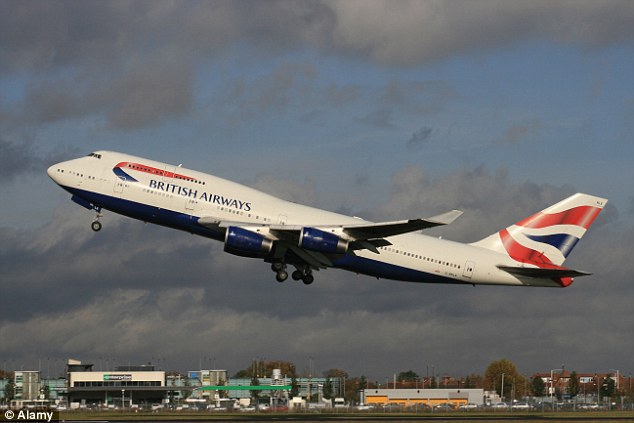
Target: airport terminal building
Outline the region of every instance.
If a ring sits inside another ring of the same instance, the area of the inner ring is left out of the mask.
[[[131,404],[160,402],[165,398],[169,397],[170,393],[175,388],[166,386],[166,375],[164,371],[156,371],[153,366],[121,366],[112,371],[92,371],[92,365],[84,365],[79,362],[69,362],[68,369],[68,402],[92,403],[107,406],[112,405],[127,406]]]

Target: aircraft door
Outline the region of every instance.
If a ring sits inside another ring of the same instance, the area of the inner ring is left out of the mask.
[[[198,202],[195,198],[190,198],[188,197],[185,204],[185,208],[186,212],[191,213],[195,210]]]
[[[471,279],[472,278],[475,267],[475,262],[467,260],[464,266],[463,275],[463,277],[467,279]]]
[[[116,177],[114,183],[114,193],[117,194],[121,195],[126,185],[126,181],[125,177]]]

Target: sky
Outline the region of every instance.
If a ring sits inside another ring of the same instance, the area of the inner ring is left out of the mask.
[[[60,374],[63,362],[72,357],[102,368],[125,364],[155,363],[159,368],[184,371],[213,366],[235,373],[256,359],[293,361],[301,372],[311,364],[316,374],[334,367],[381,381],[404,370],[459,376],[483,373],[490,362],[506,357],[526,375],[563,367],[580,372],[634,372],[634,265],[630,255],[634,248],[634,3],[630,1],[377,1],[2,1],[0,7],[0,363],[7,370],[42,370],[45,376]],[[75,205],[47,176],[46,167],[97,150],[115,150],[188,167],[242,183],[288,200],[377,221],[431,216],[455,208],[465,212],[454,224],[428,231],[430,235],[472,243],[578,191],[609,198],[608,205],[565,264],[594,273],[565,289],[430,285],[379,280],[334,269],[319,271],[311,287],[291,281],[278,285],[267,263],[224,254],[219,242],[105,213],[102,232],[90,231],[93,213]]]

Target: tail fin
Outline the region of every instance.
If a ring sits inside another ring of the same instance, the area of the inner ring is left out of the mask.
[[[577,193],[548,208],[473,244],[485,248],[507,255],[516,261],[523,263],[529,263],[541,267],[561,266],[572,250],[607,203],[605,199],[581,193]]]

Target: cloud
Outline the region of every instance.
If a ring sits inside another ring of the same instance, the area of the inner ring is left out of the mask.
[[[0,24],[3,47],[0,57],[5,72],[19,69],[32,71],[85,65],[96,67],[134,55],[158,54],[174,59],[205,60],[238,43],[246,41],[253,46],[255,54],[293,49],[300,45],[311,46],[320,50],[354,54],[390,65],[408,65],[441,59],[460,52],[475,51],[521,41],[530,37],[550,37],[562,43],[575,43],[595,47],[630,41],[634,36],[631,23],[634,18],[634,7],[628,0],[596,1],[537,1],[521,3],[494,0],[441,2],[403,1],[396,5],[384,0],[326,1],[300,2],[264,1],[167,2],[139,1],[132,3],[122,1],[74,3],[66,1],[40,2],[3,1]]]
[[[428,141],[432,134],[433,130],[432,128],[427,126],[422,126],[419,130],[412,134],[412,137],[408,140],[407,145],[409,148],[413,148],[418,147],[424,144]]]
[[[4,75],[28,74],[39,79],[39,83],[31,84],[21,100],[6,104],[8,110],[19,109],[19,116],[12,116],[16,121],[46,123],[89,116],[105,117],[108,126],[117,130],[151,126],[166,118],[178,118],[193,108],[197,69],[227,58],[233,50],[245,50],[254,59],[307,49],[326,55],[352,57],[393,67],[427,64],[463,53],[473,54],[530,39],[549,38],[561,43],[573,43],[597,49],[634,39],[634,5],[628,1],[554,1],[510,2],[495,0],[439,2],[402,1],[396,5],[382,0],[366,1],[249,2],[243,1],[189,2],[120,1],[75,3],[70,1],[26,2],[9,0],[0,3],[0,61]],[[310,71],[292,66],[280,69],[269,80],[257,81],[256,93],[251,93],[250,81],[231,87],[236,104],[230,114],[240,117],[259,109],[274,109],[290,104],[289,92],[300,88],[301,78],[310,78]],[[326,94],[332,103],[341,105],[359,98],[355,88],[331,86]],[[368,113],[362,120],[375,126],[387,128],[392,126],[389,109],[383,107]],[[398,101],[403,91],[415,88],[394,82],[385,94],[385,101]],[[434,113],[442,105],[428,100],[414,108],[416,113]]]
[[[34,172],[40,172],[44,171],[51,165],[77,153],[77,149],[67,147],[59,149],[54,152],[46,153],[42,153],[37,145],[29,139],[13,140],[13,137],[7,137],[0,134],[0,181],[12,181],[23,175],[27,175]]]
[[[186,1],[32,2],[0,1],[0,75],[6,88],[0,101],[0,180],[6,182],[44,170],[51,163],[77,155],[54,139],[55,154],[37,141],[47,135],[79,143],[63,124],[128,132],[142,128],[166,125],[187,115],[210,120],[215,131],[205,132],[203,145],[182,141],[207,166],[218,166],[226,140],[218,141],[217,121],[260,138],[279,135],[270,119],[301,119],[314,129],[336,121],[327,138],[317,131],[308,135],[310,148],[277,140],[266,152],[297,175],[324,158],[340,168],[350,166],[348,180],[357,190],[338,208],[379,221],[431,215],[458,208],[466,213],[454,224],[427,232],[432,235],[471,243],[575,192],[575,187],[525,181],[507,169],[478,166],[477,155],[468,155],[466,168],[435,176],[429,168],[380,166],[387,149],[371,148],[356,158],[360,143],[343,139],[351,134],[337,128],[356,122],[375,131],[361,139],[379,138],[384,131],[410,127],[409,145],[434,142],[446,124],[437,116],[451,106],[460,115],[462,94],[456,73],[446,80],[426,80],[420,67],[465,54],[475,57],[491,50],[545,39],[593,50],[632,42],[634,5],[628,1],[443,2],[325,1]],[[624,211],[610,203],[572,255],[569,265],[595,273],[564,290],[424,285],[384,281],[331,269],[317,272],[315,284],[276,283],[268,263],[223,254],[221,243],[105,213],[103,230],[96,235],[88,228],[94,214],[68,202],[33,226],[0,226],[0,338],[3,357],[27,357],[33,367],[42,356],[77,357],[90,361],[104,355],[131,362],[148,362],[159,353],[180,370],[197,365],[202,350],[217,357],[219,364],[236,370],[257,355],[292,359],[299,364],[310,354],[326,367],[345,367],[352,375],[373,372],[378,379],[394,372],[394,362],[408,368],[441,363],[454,372],[483,370],[490,360],[505,356],[522,363],[526,372],[548,368],[553,361],[584,371],[603,367],[609,350],[612,368],[629,366],[632,341],[627,337],[632,289],[629,252],[634,248],[631,224],[618,218]],[[326,202],[319,190],[336,191],[337,186],[262,174],[254,182],[256,188],[292,201],[317,206]],[[522,143],[542,130],[541,121],[519,117],[486,140],[507,145]],[[89,131],[89,143],[123,145],[131,140]],[[367,177],[382,180],[393,176],[388,202]],[[351,67],[360,79],[333,77],[333,56],[339,73]],[[45,198],[29,196],[32,209],[48,207]],[[259,165],[267,160],[260,145],[253,149]],[[180,145],[165,145],[163,154],[172,155]],[[364,153],[378,159],[363,168]],[[297,128],[285,122],[284,133],[298,133]],[[426,163],[417,157],[406,157],[403,163]],[[350,206],[350,197],[364,202]]]
[[[516,144],[520,142],[527,137],[534,136],[536,132],[542,129],[542,124],[538,121],[530,121],[530,122],[519,124],[513,125],[508,128],[503,138],[496,142],[496,144],[503,145],[511,145]]]
[[[631,41],[634,36],[631,24],[634,19],[634,6],[626,1],[595,2],[591,1],[556,1],[510,2],[497,0],[483,1],[424,2],[412,1],[399,2],[396,6],[387,1],[368,2],[361,0],[343,2],[335,1],[329,2],[337,21],[332,36],[334,46],[342,51],[370,58],[382,63],[395,66],[427,63],[459,54],[497,48],[531,38],[548,37],[562,43],[576,43],[595,48],[622,42]]]
[[[123,77],[117,80],[108,91],[102,91],[100,97],[105,101],[109,123],[115,128],[121,129],[141,127],[175,117],[183,116],[192,107],[193,99],[193,69],[180,64],[169,65],[159,62],[153,63],[144,62]]]
[[[263,74],[253,79],[247,79],[241,76],[220,89],[217,93],[213,93],[213,105],[212,115],[221,115],[230,126],[237,126],[246,120],[279,113],[292,107],[309,105],[316,101],[317,95],[312,83],[316,76],[316,69],[311,63],[281,63],[272,72]]]
[[[595,276],[581,278],[566,290],[425,285],[379,280],[333,269],[317,272],[315,284],[309,287],[290,281],[278,285],[267,263],[224,254],[220,243],[106,213],[103,231],[94,234],[89,228],[91,213],[69,203],[56,213],[51,222],[38,230],[2,228],[0,292],[0,336],[11,341],[0,345],[0,353],[7,357],[27,357],[24,351],[51,357],[79,357],[89,361],[105,356],[132,362],[149,362],[160,353],[173,367],[185,369],[196,365],[202,350],[215,356],[219,364],[233,370],[243,367],[256,355],[302,362],[310,354],[326,367],[343,367],[351,373],[382,377],[398,362],[407,368],[441,363],[453,372],[483,371],[490,360],[504,356],[521,363],[523,372],[539,370],[555,360],[582,371],[603,365],[602,348],[611,350],[613,363],[626,363],[632,340],[616,335],[627,332],[628,319],[599,319],[587,317],[603,315],[607,303],[615,316],[628,314],[631,294],[628,251],[634,249],[632,227],[617,231],[615,209],[606,209],[571,256],[571,266],[593,271]],[[421,168],[408,167],[395,174],[390,201],[374,212],[382,219],[429,215],[459,207],[466,213],[451,226],[428,232],[452,239],[474,241],[516,221],[570,194],[573,188],[512,182],[504,170],[492,171],[483,167],[456,172],[434,179]],[[287,198],[303,202],[317,202],[308,182],[290,184],[264,175],[255,183]],[[545,350],[541,339],[549,339],[553,344]]]

